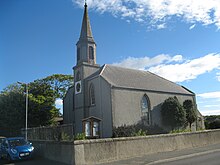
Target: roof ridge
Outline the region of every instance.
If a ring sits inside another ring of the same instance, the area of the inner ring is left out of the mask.
[[[101,76],[111,84],[117,86],[123,86],[127,87],[147,89],[149,90],[151,88],[156,91],[162,91],[167,92],[169,91],[175,93],[183,93],[194,94],[188,90],[187,90],[179,84],[178,84],[160,76],[147,70],[141,70],[123,67],[110,64],[105,64],[101,72]],[[114,75],[109,75],[112,74]]]

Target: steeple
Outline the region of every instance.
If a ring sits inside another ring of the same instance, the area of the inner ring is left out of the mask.
[[[85,62],[89,64],[94,65],[96,64],[96,44],[93,38],[92,32],[90,24],[90,20],[89,19],[87,6],[86,1],[84,7],[84,12],[82,24],[80,36],[79,40],[76,45],[77,45],[77,65],[78,65]]]
[[[89,17],[88,14],[87,5],[85,1],[84,10],[84,14],[83,18],[81,31],[80,38],[81,39],[86,39],[90,41],[94,42],[94,40],[92,34],[90,23]]]

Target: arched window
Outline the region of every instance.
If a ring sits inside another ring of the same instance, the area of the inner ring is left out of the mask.
[[[81,60],[80,59],[80,48],[77,48],[77,61]]]
[[[89,59],[94,60],[94,50],[92,46],[89,46]]]
[[[95,94],[94,85],[92,84],[91,83],[89,92],[90,100],[90,105],[95,105]]]
[[[78,81],[82,78],[81,77],[79,70],[76,74],[76,81]]]
[[[150,122],[150,108],[149,97],[148,99],[147,95],[145,95],[142,97],[141,104],[141,110],[142,114],[147,121],[148,125]]]

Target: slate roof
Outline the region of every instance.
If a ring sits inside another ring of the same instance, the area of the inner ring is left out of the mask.
[[[118,87],[135,89],[153,91],[164,92],[181,94],[194,95],[194,93],[185,88],[161,77],[148,71],[137,70],[133,69],[124,68],[116,66],[110,65],[105,65],[95,74],[99,74],[101,76],[108,82],[113,86]]]

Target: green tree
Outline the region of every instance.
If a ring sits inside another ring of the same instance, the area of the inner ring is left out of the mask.
[[[29,84],[29,110],[28,117],[29,127],[43,126],[52,124],[53,122],[54,117],[60,116],[59,115],[59,111],[55,106],[55,100],[56,98],[54,97],[55,93],[51,87],[50,84],[42,80],[35,80],[35,81]]]
[[[8,87],[1,92],[0,95],[0,130],[3,131],[6,136],[15,136],[20,133],[20,129],[25,127],[25,114],[26,107],[25,109],[26,99],[25,86],[21,85],[13,84]],[[28,127],[33,127],[49,125],[53,123],[53,118],[59,114],[58,110],[55,106],[55,102],[54,93],[49,84],[47,84],[41,80],[37,80],[27,85],[29,92],[28,99]]]
[[[25,127],[25,99],[24,95],[21,94],[22,90],[18,85],[14,84],[12,84],[3,90],[0,94],[0,130],[2,135],[8,136],[12,136],[12,132],[15,137],[19,132],[18,131],[18,130]]]
[[[73,76],[71,75],[55,74],[52,75],[47,77],[43,79],[41,79],[47,83],[49,83],[51,87],[55,93],[55,97],[58,98],[64,99],[63,98],[65,95],[69,87],[73,85]]]
[[[175,128],[179,128],[183,126],[185,126],[184,125],[186,121],[186,114],[183,108],[180,104],[177,98],[175,97],[171,97],[167,99],[166,99],[162,105],[161,109],[162,121],[164,125],[169,126],[174,130]]]
[[[211,129],[220,128],[220,124],[218,124],[219,122],[217,121],[220,121],[220,115],[212,115],[210,116],[204,116],[205,121],[205,125],[206,129]]]
[[[197,117],[196,111],[193,104],[192,100],[186,100],[183,102],[183,106],[186,112],[186,119],[190,126],[190,131],[191,129],[192,123],[196,121]]]
[[[29,93],[28,98],[28,127],[46,126],[54,123],[53,119],[59,115],[59,110],[55,106],[55,102],[57,98],[63,98],[69,86],[73,85],[73,77],[69,75],[56,74],[56,75],[49,76],[45,78],[37,80],[28,84],[28,89]],[[12,84],[5,88],[0,94],[0,133],[4,130],[8,132],[16,132],[13,130],[19,130],[25,127],[25,106],[26,98],[25,100],[26,94],[25,85]]]
[[[209,129],[219,129],[220,127],[220,120],[218,119],[215,120],[209,123]]]

